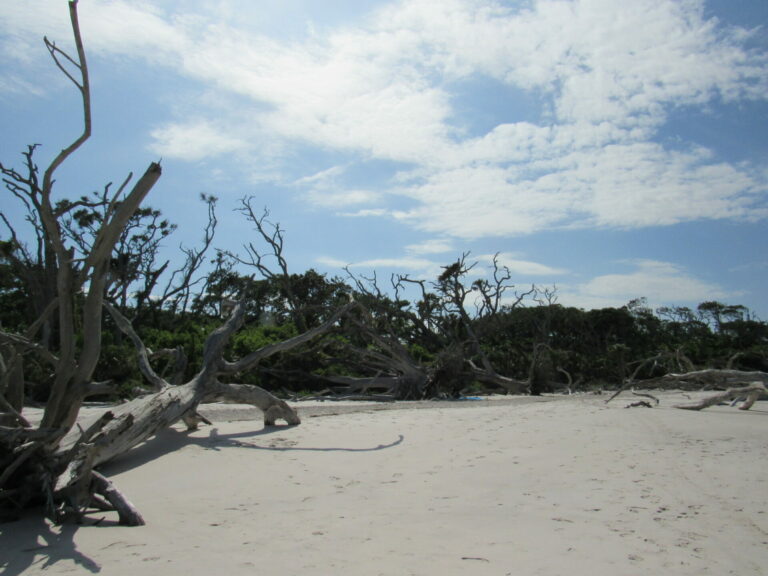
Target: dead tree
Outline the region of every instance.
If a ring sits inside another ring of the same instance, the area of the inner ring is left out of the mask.
[[[352,302],[350,312],[345,318],[346,330],[355,332],[371,345],[366,346],[347,348],[348,353],[355,357],[356,370],[374,372],[375,376],[363,377],[350,377],[330,376],[325,378],[336,384],[346,384],[351,391],[367,391],[373,388],[384,388],[386,393],[399,400],[412,400],[425,398],[428,394],[429,374],[428,370],[414,359],[406,347],[387,323],[378,323],[369,310],[358,302]]]
[[[679,388],[693,390],[721,389],[737,385],[746,385],[755,382],[768,384],[768,373],[756,371],[744,371],[724,369],[705,369],[678,374],[672,373],[659,377],[635,382],[635,385],[650,388]]]
[[[606,404],[610,402],[628,388],[635,386],[650,388],[662,386],[664,382],[668,382],[672,385],[685,386],[687,381],[694,381],[696,386],[705,385],[700,382],[696,382],[698,372],[693,369],[693,365],[679,347],[674,353],[664,352],[637,362],[637,365],[632,373],[621,385],[605,402]],[[674,362],[678,368],[689,369],[684,373],[680,374],[670,373],[658,378],[638,380],[638,376],[645,370],[653,370]]]
[[[284,252],[284,231],[279,225],[268,220],[270,212],[265,208],[260,216],[253,210],[253,197],[245,197],[240,200],[240,206],[237,210],[250,222],[254,225],[256,231],[261,240],[268,248],[267,253],[263,252],[252,242],[244,243],[243,248],[246,253],[246,257],[230,252],[225,252],[226,256],[239,263],[256,269],[266,279],[272,281],[280,288],[287,302],[291,316],[299,331],[307,330],[307,323],[303,313],[301,303],[295,293]],[[267,263],[267,259],[273,259],[277,264],[277,272]]]
[[[341,310],[324,323],[293,338],[257,350],[240,359],[227,361],[223,353],[230,338],[243,322],[245,308],[241,302],[223,326],[211,334],[205,343],[202,368],[191,381],[174,387],[152,370],[147,350],[126,318],[105,301],[113,251],[123,230],[161,174],[160,164],[152,163],[130,191],[126,191],[130,176],[106,202],[101,224],[83,255],[78,258],[63,229],[62,218],[77,207],[77,202],[53,202],[54,171],[89,138],[91,130],[90,97],[87,66],[78,22],[77,0],[69,0],[69,12],[78,56],[74,58],[46,39],[45,43],[58,68],[75,84],[81,95],[84,113],[84,131],[55,157],[39,181],[35,166],[28,178],[2,165],[2,171],[14,195],[30,205],[40,221],[46,247],[56,260],[56,293],[39,319],[23,335],[0,331],[0,417],[0,517],[11,517],[27,506],[40,503],[54,520],[79,519],[90,505],[117,510],[121,523],[132,525],[144,523],[137,510],[95,467],[122,453],[183,418],[192,427],[199,402],[219,400],[250,403],[262,409],[266,426],[281,418],[289,424],[299,424],[298,415],[288,405],[258,387],[239,385],[228,380],[273,354],[299,346],[331,328],[346,310]],[[96,385],[91,380],[101,352],[102,318],[105,307],[136,346],[142,371],[156,392],[106,412],[87,422],[78,420],[82,402]],[[35,353],[53,367],[54,383],[39,425],[33,427],[24,416],[18,402],[16,366],[20,354]],[[34,339],[41,326],[54,313],[58,319],[58,346],[54,352]]]
[[[475,379],[485,384],[502,388],[508,393],[518,394],[530,391],[530,382],[522,381],[504,376],[497,372],[481,345],[481,339],[475,328],[475,323],[466,308],[470,294],[474,294],[477,300],[478,316],[491,317],[498,313],[502,305],[504,294],[512,287],[509,283],[511,276],[508,268],[499,266],[497,253],[493,259],[493,283],[479,279],[468,288],[464,283],[464,279],[476,264],[468,264],[466,260],[469,253],[464,253],[456,262],[443,268],[443,272],[434,285],[442,303],[444,313],[457,315],[459,321],[458,326],[466,333],[467,347],[470,353],[467,360]],[[518,306],[525,298],[535,292],[535,287],[521,294],[516,292],[513,303],[504,306],[509,309]],[[474,359],[479,360],[480,366],[476,364]]]
[[[218,222],[216,211],[217,198],[211,195],[201,194],[199,199],[206,204],[208,215],[208,220],[203,230],[203,237],[199,247],[188,247],[182,245],[178,247],[184,255],[184,262],[182,266],[172,271],[160,297],[153,301],[149,298],[157,280],[151,273],[147,276],[155,282],[147,285],[141,294],[145,302],[152,302],[153,309],[158,309],[166,303],[170,303],[170,309],[174,314],[179,313],[184,314],[187,310],[192,297],[192,287],[204,282],[204,277],[198,273],[205,262],[206,256],[212,244]],[[167,263],[162,268],[163,272],[167,268]]]
[[[87,252],[78,255],[75,247],[69,243],[62,222],[72,212],[82,206],[84,201],[55,201],[53,196],[54,178],[57,169],[91,136],[90,88],[87,65],[77,17],[77,1],[70,1],[69,10],[77,53],[75,59],[46,38],[45,44],[56,65],[73,83],[80,93],[83,107],[83,131],[74,141],[58,153],[39,180],[35,165],[27,178],[3,166],[4,179],[16,197],[22,199],[37,214],[45,242],[44,250],[55,258],[56,292],[41,318],[33,327],[37,329],[48,314],[56,314],[58,338],[55,354],[49,353],[47,357],[54,367],[55,377],[41,426],[52,429],[68,429],[74,424],[81,402],[88,395],[89,384],[101,351],[102,310],[114,247],[128,222],[161,175],[160,165],[153,162],[130,191],[126,191],[131,178],[127,178],[115,193],[105,199],[102,223]],[[30,330],[25,336],[26,344],[16,340],[13,346],[29,348],[36,333]],[[9,335],[2,334],[4,342],[14,342]]]
[[[760,382],[755,382],[747,386],[736,388],[731,388],[723,392],[713,395],[694,403],[676,405],[675,408],[697,411],[712,406],[733,400],[738,400],[743,399],[742,403],[739,407],[740,410],[749,410],[760,397],[768,393],[764,384]]]
[[[765,391],[765,386],[768,382],[768,373],[756,371],[743,371],[728,369],[706,369],[680,373],[670,373],[659,377],[642,380],[635,380],[631,378],[620,387],[606,402],[607,403],[614,399],[631,385],[649,389],[657,388],[663,389],[707,390],[728,388],[727,392],[735,390],[747,395],[746,389],[754,386],[758,388],[758,394],[752,402],[756,401]],[[678,406],[678,407],[695,410],[704,408],[721,402],[720,396],[727,399],[728,393],[712,396],[713,402],[697,407]],[[663,354],[646,360],[636,371],[634,375],[647,363],[668,356]]]

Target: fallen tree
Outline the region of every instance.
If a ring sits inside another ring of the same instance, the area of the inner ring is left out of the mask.
[[[698,411],[708,407],[735,400],[737,401],[743,399],[743,401],[739,407],[740,410],[749,410],[760,397],[768,392],[764,384],[759,382],[755,382],[747,386],[736,388],[731,388],[723,392],[708,397],[694,403],[676,405],[675,408]]]
[[[222,377],[231,376],[250,369],[267,357],[299,346],[330,329],[347,310],[343,309],[322,324],[291,339],[264,347],[234,362],[224,359],[224,350],[231,337],[242,324],[245,308],[241,301],[224,325],[209,336],[204,346],[204,366],[191,381],[179,386],[172,386],[153,371],[148,361],[148,352],[126,319],[113,307],[106,305],[120,327],[133,339],[138,351],[142,372],[159,391],[119,406],[80,422],[69,430],[25,427],[0,429],[0,452],[5,470],[0,479],[0,505],[6,513],[32,502],[45,501],[48,516],[59,522],[70,518],[80,522],[84,512],[91,506],[118,511],[121,525],[143,525],[143,518],[119,490],[97,472],[95,467],[112,459],[151,437],[161,430],[183,419],[191,429],[197,425],[196,409],[199,403],[217,401],[253,404],[264,412],[264,426],[274,425],[279,418],[293,426],[301,423],[297,413],[288,404],[259,387],[220,381]]]
[[[724,393],[712,396],[712,402],[707,404],[707,400],[699,407],[699,403],[687,405],[675,406],[683,409],[699,410],[741,395],[750,397],[755,396],[745,409],[749,409],[761,396],[767,394],[765,386],[768,382],[768,373],[757,371],[742,371],[730,369],[704,369],[681,373],[670,373],[659,377],[642,380],[636,380],[630,378],[606,400],[606,404],[615,398],[631,386],[647,389],[667,389],[708,390],[728,388]],[[730,388],[734,386],[743,385],[737,388]]]
[[[6,189],[28,208],[39,255],[56,290],[40,316],[21,335],[0,330],[0,519],[11,519],[27,507],[43,504],[46,515],[58,522],[71,519],[79,522],[90,507],[116,510],[122,524],[137,525],[144,523],[140,514],[110,481],[97,472],[96,467],[139,444],[180,419],[193,428],[200,420],[195,408],[203,401],[224,401],[253,404],[264,412],[264,425],[273,425],[280,418],[292,426],[300,423],[298,415],[289,405],[261,388],[237,384],[230,380],[268,357],[303,344],[332,327],[346,310],[341,310],[317,326],[287,340],[266,346],[228,362],[223,355],[231,336],[244,323],[244,302],[237,304],[225,324],[209,335],[204,346],[202,367],[188,383],[174,386],[155,372],[150,363],[150,354],[127,319],[105,300],[110,287],[113,254],[122,232],[162,173],[159,164],[153,162],[129,192],[130,175],[114,193],[109,193],[109,184],[95,202],[88,198],[55,200],[53,192],[56,171],[91,135],[90,83],[77,14],[77,0],[69,0],[69,12],[77,54],[74,58],[46,38],[44,43],[57,66],[80,91],[83,109],[83,132],[57,154],[40,178],[32,156],[36,147],[31,145],[25,155],[25,173],[0,164]],[[108,311],[121,330],[131,338],[138,352],[140,368],[155,392],[87,419],[79,418],[83,402],[92,392],[104,390],[103,384],[91,381],[101,354],[104,309]],[[50,367],[53,383],[39,423],[33,425],[23,413],[24,381],[21,358],[34,353]],[[67,221],[80,209],[99,209],[99,223],[88,244],[67,234]],[[7,217],[2,216],[12,235],[7,250],[26,254],[26,248]],[[44,336],[38,334],[45,325]]]
[[[635,382],[636,386],[652,388],[671,387],[694,389],[716,389],[736,385],[757,382],[768,384],[768,373],[757,371],[744,371],[729,369],[706,369],[680,373],[672,373],[659,377]]]

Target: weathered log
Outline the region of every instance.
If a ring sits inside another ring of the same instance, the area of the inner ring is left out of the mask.
[[[119,515],[119,524],[129,526],[140,526],[145,524],[143,517],[129,500],[118,490],[114,487],[113,483],[98,472],[94,471],[92,474],[92,486],[95,494],[103,497]]]
[[[636,384],[645,387],[664,385],[669,386],[688,386],[694,385],[700,388],[706,386],[716,388],[758,382],[768,385],[768,373],[757,371],[743,371],[728,369],[707,369],[678,374],[672,373],[660,377],[636,382]]]
[[[675,408],[698,411],[736,398],[747,398],[739,408],[742,410],[748,410],[761,395],[768,392],[764,384],[760,382],[755,382],[748,386],[737,388],[732,388],[718,394],[703,399],[698,402],[690,404],[676,405]]]
[[[756,381],[768,385],[768,373],[757,371],[744,371],[725,369],[706,369],[679,374],[671,373],[660,377],[643,380],[628,380],[605,401],[608,403],[629,387],[635,385],[644,388],[677,388],[694,389],[723,388],[741,384],[746,385]]]
[[[250,385],[217,382],[214,386],[209,388],[204,397],[205,402],[218,401],[229,403],[248,404],[258,407],[264,414],[264,426],[274,426],[277,419],[281,419],[290,425],[299,425],[301,421],[296,411],[285,402],[259,387]]]

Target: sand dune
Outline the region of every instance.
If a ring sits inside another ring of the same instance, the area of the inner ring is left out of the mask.
[[[396,410],[377,410],[365,405],[304,407],[301,427],[263,430],[258,420],[223,421],[251,415],[236,409],[210,409],[215,424],[191,434],[172,428],[106,468],[106,472],[143,512],[147,527],[120,528],[109,514],[99,527],[53,527],[34,516],[0,527],[0,566],[5,574],[162,574],[166,576],[206,574],[371,575],[513,575],[768,574],[768,410],[762,402],[748,412],[718,406],[699,413],[672,409],[678,398],[666,393],[660,407],[627,409],[621,397],[605,407],[604,397],[588,396],[506,402],[431,404],[428,409],[399,404]]]

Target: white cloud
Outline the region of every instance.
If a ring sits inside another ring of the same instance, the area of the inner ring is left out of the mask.
[[[194,161],[244,150],[248,146],[244,140],[226,134],[224,128],[216,127],[205,121],[195,121],[187,124],[172,124],[152,131],[151,135],[154,140],[151,146],[152,151],[162,156],[190,161]]]
[[[348,265],[349,263],[343,260],[338,259],[333,257],[325,256],[320,256],[315,258],[315,262],[320,265],[325,266],[332,269],[341,269]]]
[[[456,251],[451,241],[446,239],[431,239],[417,244],[412,244],[405,247],[406,252],[410,254],[422,255],[425,254],[441,254]]]
[[[424,273],[427,278],[431,277],[431,273],[439,269],[439,266],[429,259],[407,256],[399,258],[380,258],[351,262],[346,262],[337,258],[324,256],[316,259],[316,263],[335,268],[341,268],[348,267],[351,269],[382,270],[391,270],[396,272],[413,271]]]
[[[23,78],[16,75],[8,75],[0,78],[0,93],[17,94],[40,96],[42,96],[45,92],[43,88],[36,84],[28,81]]]
[[[338,214],[339,216],[351,218],[379,217],[391,216],[391,212],[389,210],[381,208],[374,209],[363,209],[353,212],[343,212]]]
[[[341,166],[333,166],[329,168],[308,176],[302,177],[294,181],[294,185],[299,187],[304,186],[321,187],[326,188],[334,183],[338,177],[344,173],[345,169]]]
[[[427,231],[468,239],[491,236],[510,236],[530,233],[556,224],[564,220],[579,198],[575,190],[569,188],[562,174],[546,174],[534,180],[515,181],[516,169],[493,166],[464,167],[432,174],[422,182],[400,189],[400,193],[418,201],[417,207],[403,213],[401,218]]]
[[[497,259],[500,267],[507,267],[513,275],[513,281],[515,276],[520,276],[531,277],[529,276],[541,277],[546,281],[555,280],[552,277],[568,274],[567,270],[532,261],[521,259],[516,255],[511,253],[499,253]],[[482,259],[492,263],[493,255],[485,255]]]
[[[747,51],[744,30],[723,28],[716,20],[706,20],[703,0],[573,0],[538,0],[511,7],[491,0],[415,0],[385,3],[365,21],[288,39],[274,36],[256,21],[252,6],[239,20],[231,8],[218,13],[202,1],[176,6],[159,2],[114,0],[81,4],[80,11],[89,51],[95,58],[134,57],[197,81],[213,98],[181,93],[179,100],[200,98],[195,120],[180,119],[152,132],[151,150],[163,155],[193,161],[235,152],[248,156],[247,166],[268,166],[261,178],[279,179],[290,171],[291,150],[308,146],[343,152],[355,161],[393,160],[410,166],[378,192],[343,185],[338,179],[348,167],[329,166],[311,177],[282,179],[311,187],[306,197],[312,204],[329,209],[376,202],[387,192],[410,199],[409,208],[367,207],[346,216],[395,217],[431,234],[469,239],[530,234],[544,229],[579,226],[628,227],[667,225],[698,219],[759,219],[767,217],[768,175],[753,165],[728,163],[691,144],[672,150],[657,142],[658,133],[674,109],[765,97],[768,92],[768,55]],[[463,111],[455,99],[455,86],[488,76],[506,87],[536,95],[542,106],[541,117],[501,123],[480,135],[466,136],[461,130]],[[2,45],[7,47],[41,29],[69,37],[61,4],[49,0],[38,5],[16,1],[2,5]],[[0,90],[30,89],[36,85],[28,78],[0,85]],[[29,53],[26,49],[11,53],[17,61]],[[221,105],[230,98],[239,105]]]
[[[643,297],[647,298],[650,306],[696,304],[703,301],[727,299],[738,294],[729,293],[720,287],[706,282],[693,276],[683,268],[673,263],[648,260],[638,260],[625,263],[635,267],[632,271],[625,273],[616,273],[597,276],[588,282],[576,286],[559,285],[559,302],[564,305],[588,308],[617,307],[627,304],[630,300]]]
[[[293,182],[293,186],[303,189],[310,188],[301,196],[313,206],[336,209],[346,208],[354,205],[374,203],[381,199],[381,194],[373,190],[357,189],[347,189],[341,181],[345,173],[345,166],[333,166],[332,167],[298,179]]]
[[[379,199],[381,195],[373,191],[361,190],[345,190],[333,192],[328,190],[318,189],[305,193],[304,196],[310,203],[316,206],[335,208],[343,208],[351,205],[369,203],[373,202]]]
[[[421,270],[430,269],[435,266],[434,262],[427,259],[407,256],[400,258],[382,258],[366,260],[353,263],[349,267],[356,268],[384,269],[407,270]]]

